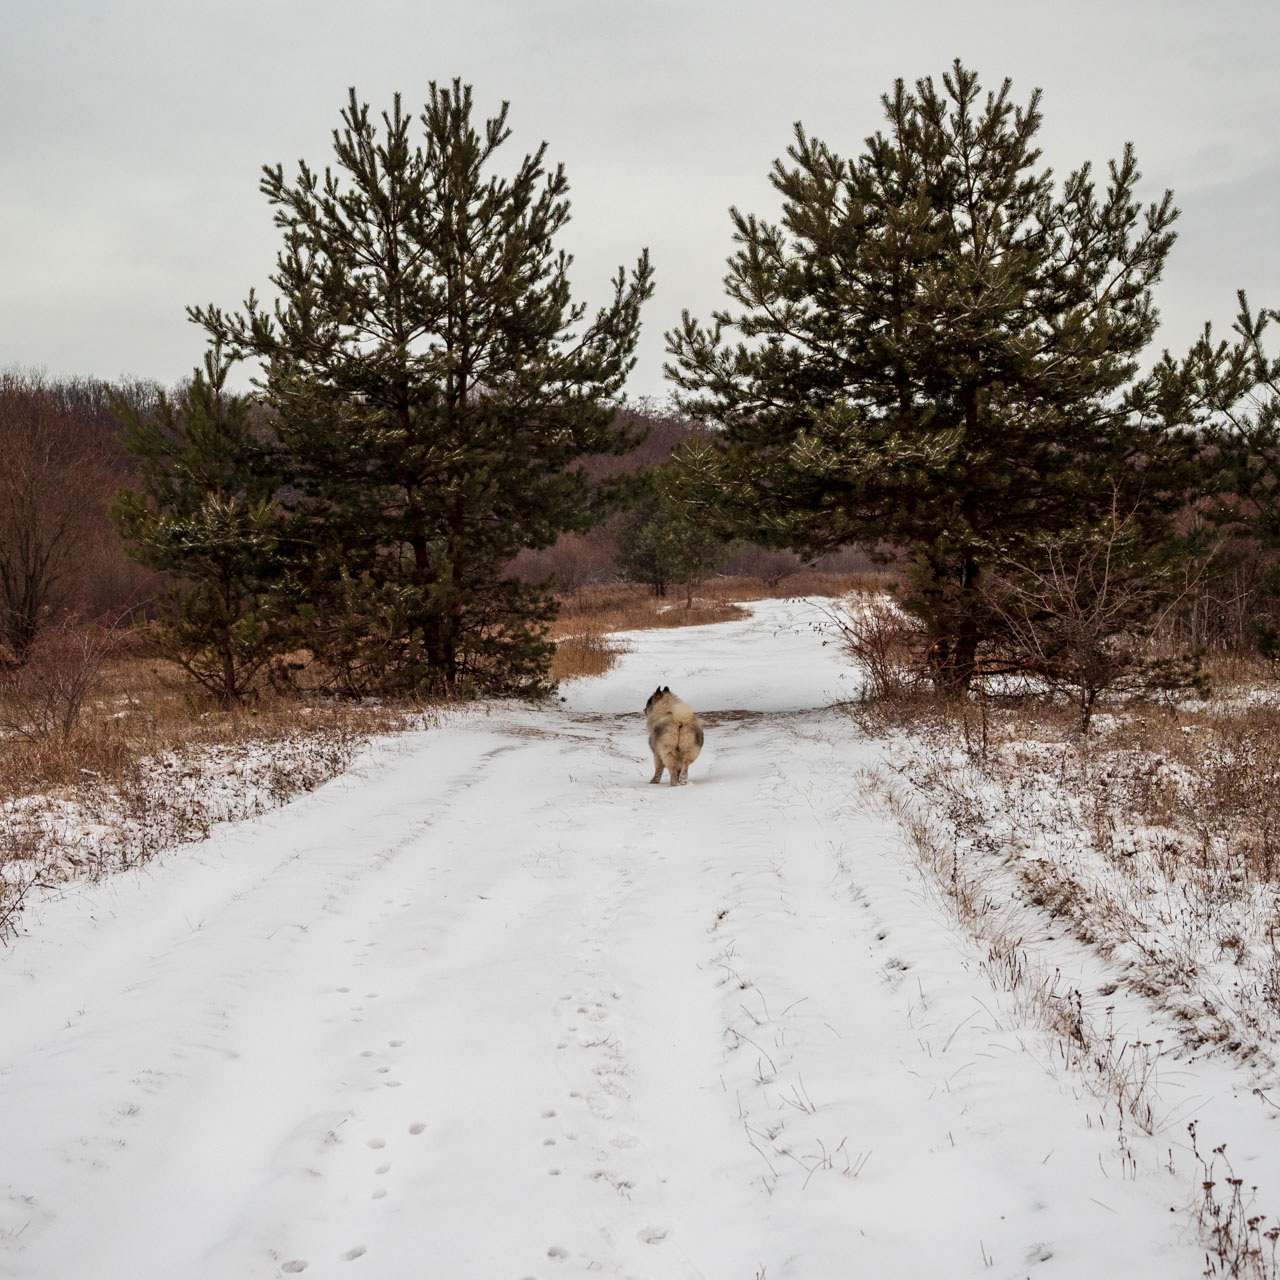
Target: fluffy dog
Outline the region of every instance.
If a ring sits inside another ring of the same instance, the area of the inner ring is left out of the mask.
[[[660,784],[664,768],[668,771],[672,786],[688,782],[688,767],[699,755],[704,739],[702,724],[694,711],[672,693],[669,687],[659,687],[646,703],[645,714],[649,735],[649,744],[653,753],[655,769],[651,782]]]

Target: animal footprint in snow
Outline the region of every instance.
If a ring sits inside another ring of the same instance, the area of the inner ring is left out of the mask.
[[[402,1047],[405,1042],[399,1039],[388,1040],[389,1047],[396,1048]]]
[[[389,1162],[385,1162],[376,1167],[374,1171],[376,1175],[384,1175],[390,1170],[391,1166]]]
[[[553,1118],[557,1115],[555,1109],[549,1108],[543,1110],[541,1114],[542,1118]]]
[[[643,1228],[638,1234],[637,1238],[642,1242],[648,1244],[657,1244],[666,1239],[670,1229],[666,1227],[659,1227],[650,1225]]]
[[[415,1122],[409,1126],[408,1131],[411,1135],[419,1135],[426,1130],[426,1124],[422,1122]]]
[[[349,1249],[341,1255],[344,1261],[352,1261],[364,1255],[367,1251],[367,1247],[362,1244],[356,1245]]]
[[[548,1247],[547,1256],[553,1259],[560,1260],[566,1259],[569,1255],[568,1250],[558,1245]]]
[[[285,1262],[282,1266],[282,1271],[287,1274],[295,1274],[304,1271],[309,1265],[307,1261],[299,1259],[295,1259]]]
[[[385,1147],[386,1143],[385,1139],[380,1137],[372,1137],[367,1140],[366,1144],[369,1148],[376,1149],[380,1149]]]

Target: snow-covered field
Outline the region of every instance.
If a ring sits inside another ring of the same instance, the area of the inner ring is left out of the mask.
[[[1160,1124],[1154,1136],[1138,1131],[1038,1025],[1027,1001],[992,978],[988,958],[908,854],[895,826],[863,801],[861,773],[880,764],[880,748],[827,705],[854,692],[857,677],[812,630],[813,605],[762,601],[747,622],[638,633],[611,674],[571,685],[556,708],[478,707],[372,749],[357,770],[291,805],[126,875],[38,900],[27,909],[27,935],[0,955],[0,1276],[33,1280],[221,1280],[279,1276],[502,1280],[586,1276],[751,1280],[950,1277],[1193,1277],[1205,1269],[1195,1218],[1203,1196],[1185,1125],[1197,1119],[1202,1153],[1224,1141],[1245,1195],[1280,1204],[1280,1152],[1273,1108],[1229,1059],[1179,1054],[1176,1031],[1121,990],[1098,957],[1028,920],[1027,965],[1051,964],[1058,988],[1113,1005],[1119,1043],[1162,1041],[1150,1094]],[[640,707],[660,680],[705,714],[708,742],[686,788],[653,787]]]

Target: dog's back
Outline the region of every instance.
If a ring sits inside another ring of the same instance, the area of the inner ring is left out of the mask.
[[[704,740],[703,728],[697,714],[666,687],[659,687],[646,703],[645,712],[649,735],[649,742],[654,758],[655,772],[651,782],[660,783],[664,767],[668,771],[672,786],[687,782],[688,768],[700,753]]]

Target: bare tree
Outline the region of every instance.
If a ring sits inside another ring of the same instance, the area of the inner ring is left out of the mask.
[[[0,641],[19,663],[25,662],[42,629],[58,620],[82,584],[80,567],[103,521],[112,477],[102,441],[82,433],[40,378],[20,373],[0,372]]]
[[[1203,682],[1195,655],[1153,657],[1151,641],[1166,616],[1193,588],[1207,561],[1179,560],[1138,544],[1133,518],[1120,513],[1114,494],[1109,522],[1085,538],[1047,540],[1036,566],[1008,562],[985,583],[984,596],[1004,627],[989,669],[1017,672],[1042,681],[1048,688],[1068,693],[1079,711],[1081,732],[1087,733],[1099,697],[1111,688],[1199,687]]]

